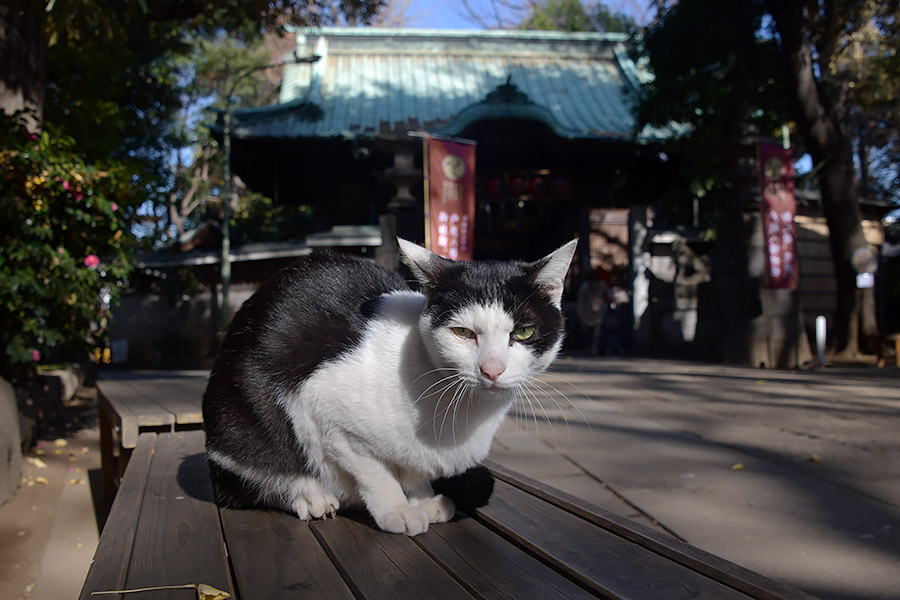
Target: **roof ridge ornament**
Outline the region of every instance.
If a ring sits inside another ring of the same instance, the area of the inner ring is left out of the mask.
[[[527,94],[521,91],[515,84],[511,83],[512,74],[508,74],[505,83],[499,85],[486,95],[485,99],[481,102],[484,104],[502,104],[525,105],[533,105],[534,103]]]

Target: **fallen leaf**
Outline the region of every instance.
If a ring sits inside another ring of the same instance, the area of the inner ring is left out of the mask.
[[[46,469],[47,465],[42,459],[35,457],[26,457],[25,461],[39,469]]]
[[[229,593],[217,589],[211,586],[204,584],[199,584],[197,588],[198,590],[198,596],[199,600],[224,600],[230,597]]]
[[[73,485],[77,485],[81,483],[83,483],[83,479],[77,478],[78,479],[73,479],[69,480],[68,484],[71,486]]]
[[[737,463],[732,466],[731,469],[733,471],[743,470],[745,467],[743,463]]]
[[[39,484],[48,484],[49,482],[46,478],[42,477],[36,477],[34,481]]]
[[[767,385],[767,381],[763,379],[761,379],[756,381],[756,385],[761,386]]]
[[[809,462],[817,463],[821,461],[821,457],[819,455],[815,454],[811,454],[809,458]]]
[[[68,445],[68,441],[62,438],[60,438],[55,440],[54,444],[57,448],[61,448],[66,446]]]

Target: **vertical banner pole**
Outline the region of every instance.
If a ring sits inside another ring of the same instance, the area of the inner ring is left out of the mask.
[[[423,165],[424,187],[424,214],[425,248],[431,250],[430,211],[430,174],[429,165],[430,161],[429,156],[429,143],[430,135],[426,133],[422,136],[423,144]]]

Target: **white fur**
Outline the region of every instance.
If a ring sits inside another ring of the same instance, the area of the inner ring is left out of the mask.
[[[535,367],[532,353],[521,344],[509,342],[513,321],[499,306],[469,307],[455,316],[452,324],[474,330],[478,339],[464,340],[455,336],[449,328],[439,328],[434,339],[423,339],[417,319],[425,300],[419,293],[395,293],[382,298],[379,318],[373,320],[357,349],[318,368],[295,393],[281,398],[298,437],[304,440],[311,468],[319,474],[323,489],[344,504],[363,503],[381,529],[414,535],[425,531],[430,523],[449,519],[455,510],[448,499],[434,496],[429,481],[439,477],[457,474],[485,460],[495,433],[515,398],[516,388]],[[493,382],[480,373],[479,366],[491,358],[505,363],[504,372]]]

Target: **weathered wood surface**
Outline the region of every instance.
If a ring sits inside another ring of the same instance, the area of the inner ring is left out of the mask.
[[[100,418],[102,482],[104,494],[109,497],[113,494],[117,480],[123,474],[138,440],[139,433],[147,431],[173,431],[187,429],[198,429],[202,427],[202,398],[207,379],[205,371],[170,372],[109,371],[103,373],[97,384]]]
[[[86,600],[92,591],[206,583],[246,600],[264,598],[401,600],[417,598],[478,599],[562,598],[665,599],[676,598],[808,600],[812,597],[777,583],[498,466],[489,464],[498,480],[490,504],[470,515],[459,514],[453,522],[433,525],[427,533],[412,538],[377,531],[366,513],[345,513],[334,519],[304,522],[278,511],[217,509],[204,455],[202,430],[141,435],[103,533],[80,598]],[[141,598],[178,598],[170,591],[142,593]]]
[[[114,427],[118,428],[122,448],[134,448],[140,430],[154,427],[175,430],[182,426],[198,426],[202,424],[202,398],[207,379],[203,372],[172,372],[150,375],[137,371],[105,372],[97,385],[100,407]]]

